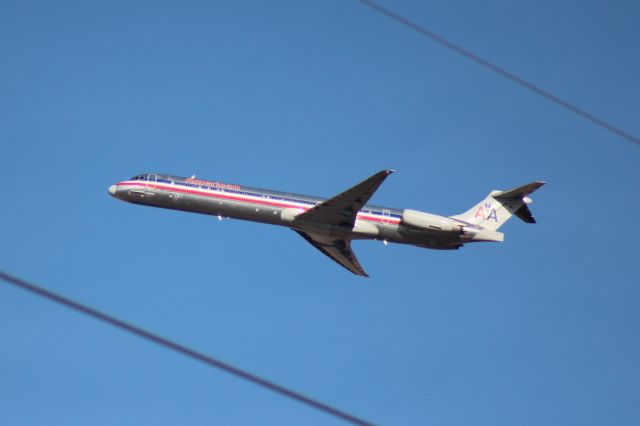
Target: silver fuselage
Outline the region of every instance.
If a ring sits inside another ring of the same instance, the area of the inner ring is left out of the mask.
[[[464,243],[481,240],[461,230],[473,226],[460,220],[459,231],[442,231],[435,229],[419,229],[403,224],[403,210],[371,205],[366,205],[358,212],[354,227],[348,228],[333,225],[293,223],[296,215],[309,209],[324,201],[324,199],[316,197],[198,179],[159,174],[145,174],[110,186],[109,191],[113,197],[132,203],[215,216],[222,218],[232,218],[288,227],[299,231],[319,233],[332,237],[341,237],[347,239],[372,239],[436,249],[456,249]],[[444,220],[452,221],[451,218],[439,216]]]

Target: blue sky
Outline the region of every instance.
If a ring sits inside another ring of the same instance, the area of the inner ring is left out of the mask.
[[[603,130],[352,1],[300,2],[4,2],[0,6],[0,165],[3,199],[0,211],[1,268],[381,425],[639,424],[640,420],[640,333],[636,212],[640,207],[640,147]],[[11,287],[0,284],[0,423],[17,425],[204,424],[342,424],[335,419]],[[373,242],[355,242],[354,249],[371,278],[363,280],[338,267],[289,230],[125,204],[108,196],[107,186],[139,173],[155,171],[330,197],[384,167],[397,169],[373,197],[373,203],[451,215],[464,211],[494,189],[507,189],[536,179],[550,182],[532,197],[537,226],[513,220],[504,226],[505,243],[471,245],[453,253]],[[637,2],[450,2],[385,1],[396,11],[624,129],[639,136],[640,8]]]

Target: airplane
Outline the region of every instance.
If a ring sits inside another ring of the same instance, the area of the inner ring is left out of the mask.
[[[155,173],[140,174],[110,186],[107,190],[111,196],[130,203],[216,216],[221,220],[226,217],[288,227],[295,231],[321,252],[357,276],[369,277],[351,249],[351,240],[382,240],[385,244],[389,242],[414,245],[423,248],[446,250],[458,249],[466,243],[479,242],[502,242],[505,235],[497,230],[513,215],[528,223],[536,222],[527,205],[533,201],[528,196],[546,183],[538,180],[507,191],[492,190],[487,197],[464,213],[447,217],[410,209],[402,210],[365,204],[393,170],[382,170],[332,198],[324,199],[316,197],[262,189],[216,181],[198,179],[194,176],[187,178]]]

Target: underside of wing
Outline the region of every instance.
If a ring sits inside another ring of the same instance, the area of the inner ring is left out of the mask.
[[[360,276],[368,277],[368,276],[360,264],[351,248],[351,240],[337,239],[326,239],[322,237],[299,231],[295,231],[300,235],[317,249],[348,270],[353,273]]]
[[[358,212],[367,202],[382,183],[393,171],[391,170],[383,170],[334,197],[330,198],[299,215],[294,219],[298,222],[305,221],[349,227],[353,227]]]

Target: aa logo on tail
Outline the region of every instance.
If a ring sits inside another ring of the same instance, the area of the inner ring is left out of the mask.
[[[495,209],[488,203],[483,204],[485,205],[480,205],[477,210],[474,217],[476,218],[480,218],[484,221],[493,219],[496,224],[498,220],[497,217],[497,213]]]

